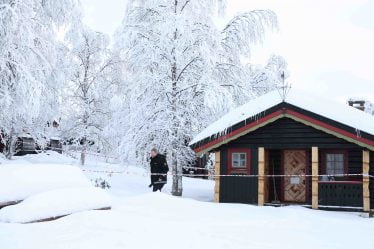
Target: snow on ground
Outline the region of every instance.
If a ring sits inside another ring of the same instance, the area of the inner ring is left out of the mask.
[[[21,162],[19,163],[4,164],[0,165],[0,203],[3,203],[11,201],[18,201],[41,192],[59,188],[72,187],[86,187],[91,186],[90,182],[78,167],[68,165],[56,164],[53,165],[49,164],[26,164]]]
[[[149,180],[142,169],[131,167],[123,167],[101,163],[95,161],[82,168],[89,170],[126,171],[121,174],[98,173],[85,171],[88,177],[95,179],[99,177],[108,181],[111,187],[108,191],[113,198],[112,211],[90,211],[80,212],[51,222],[27,224],[16,224],[0,223],[0,248],[13,249],[67,249],[97,249],[150,248],[159,249],[176,248],[180,249],[189,248],[212,248],[219,249],[223,248],[280,249],[340,249],[351,248],[370,249],[374,248],[374,241],[371,236],[374,229],[374,219],[360,217],[359,213],[317,211],[299,207],[261,207],[239,204],[217,204],[212,202],[213,190],[213,182],[208,180],[184,178],[184,198],[170,196],[170,180],[163,193],[151,193],[148,187]]]
[[[111,200],[109,195],[103,190],[99,188],[95,188],[90,186],[91,187],[74,187],[57,189],[37,194],[30,197],[18,204],[5,207],[0,210],[0,222],[24,223],[36,221],[70,214],[83,211],[105,208],[111,207]]]

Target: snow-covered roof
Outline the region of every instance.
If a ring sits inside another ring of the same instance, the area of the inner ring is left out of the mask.
[[[292,88],[286,96],[285,101],[282,98],[279,91],[275,90],[257,98],[252,100],[245,104],[231,111],[210,125],[197,135],[194,138],[190,143],[190,145],[194,144],[204,139],[216,134],[225,133],[226,129],[242,121],[252,117],[255,118],[263,112],[272,107],[284,102],[298,107],[343,124],[364,132],[374,135],[374,116],[359,110],[346,104],[339,103],[321,96],[316,96],[309,94],[297,89]]]
[[[32,138],[32,137],[29,133],[23,132],[21,132],[18,136],[22,138]]]

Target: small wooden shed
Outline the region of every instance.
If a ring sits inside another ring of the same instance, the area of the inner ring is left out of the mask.
[[[216,173],[221,176],[216,177],[215,198],[216,202],[247,203],[261,205],[297,204],[316,208],[351,209],[370,211],[370,207],[374,209],[374,133],[374,117],[352,107],[314,96],[292,89],[286,97],[282,96],[276,91],[264,95],[230,112],[209,126],[194,138],[190,144],[194,151],[199,154],[215,151]]]

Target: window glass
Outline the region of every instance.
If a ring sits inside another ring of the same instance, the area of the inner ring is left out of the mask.
[[[232,167],[235,168],[246,168],[247,166],[247,157],[246,153],[232,153]]]
[[[342,174],[346,173],[344,171],[344,154],[333,153],[329,153],[327,154],[326,155],[326,174],[331,175]]]

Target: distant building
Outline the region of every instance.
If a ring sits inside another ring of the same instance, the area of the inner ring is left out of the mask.
[[[21,156],[29,154],[35,154],[37,153],[36,148],[37,150],[37,145],[35,140],[34,139],[27,131],[28,130],[25,130],[19,134],[16,143],[16,151],[15,156]]]
[[[366,100],[361,98],[357,99],[358,98],[350,98],[348,101],[348,105],[356,108],[362,111],[369,113],[369,114],[374,115],[374,104],[369,101]]]
[[[45,134],[49,137],[49,141],[47,145],[46,149],[49,150],[55,151],[59,153],[62,153],[62,140],[59,136],[60,132],[59,128],[60,124],[60,118],[56,118],[51,122],[47,122],[48,132],[48,134]]]

